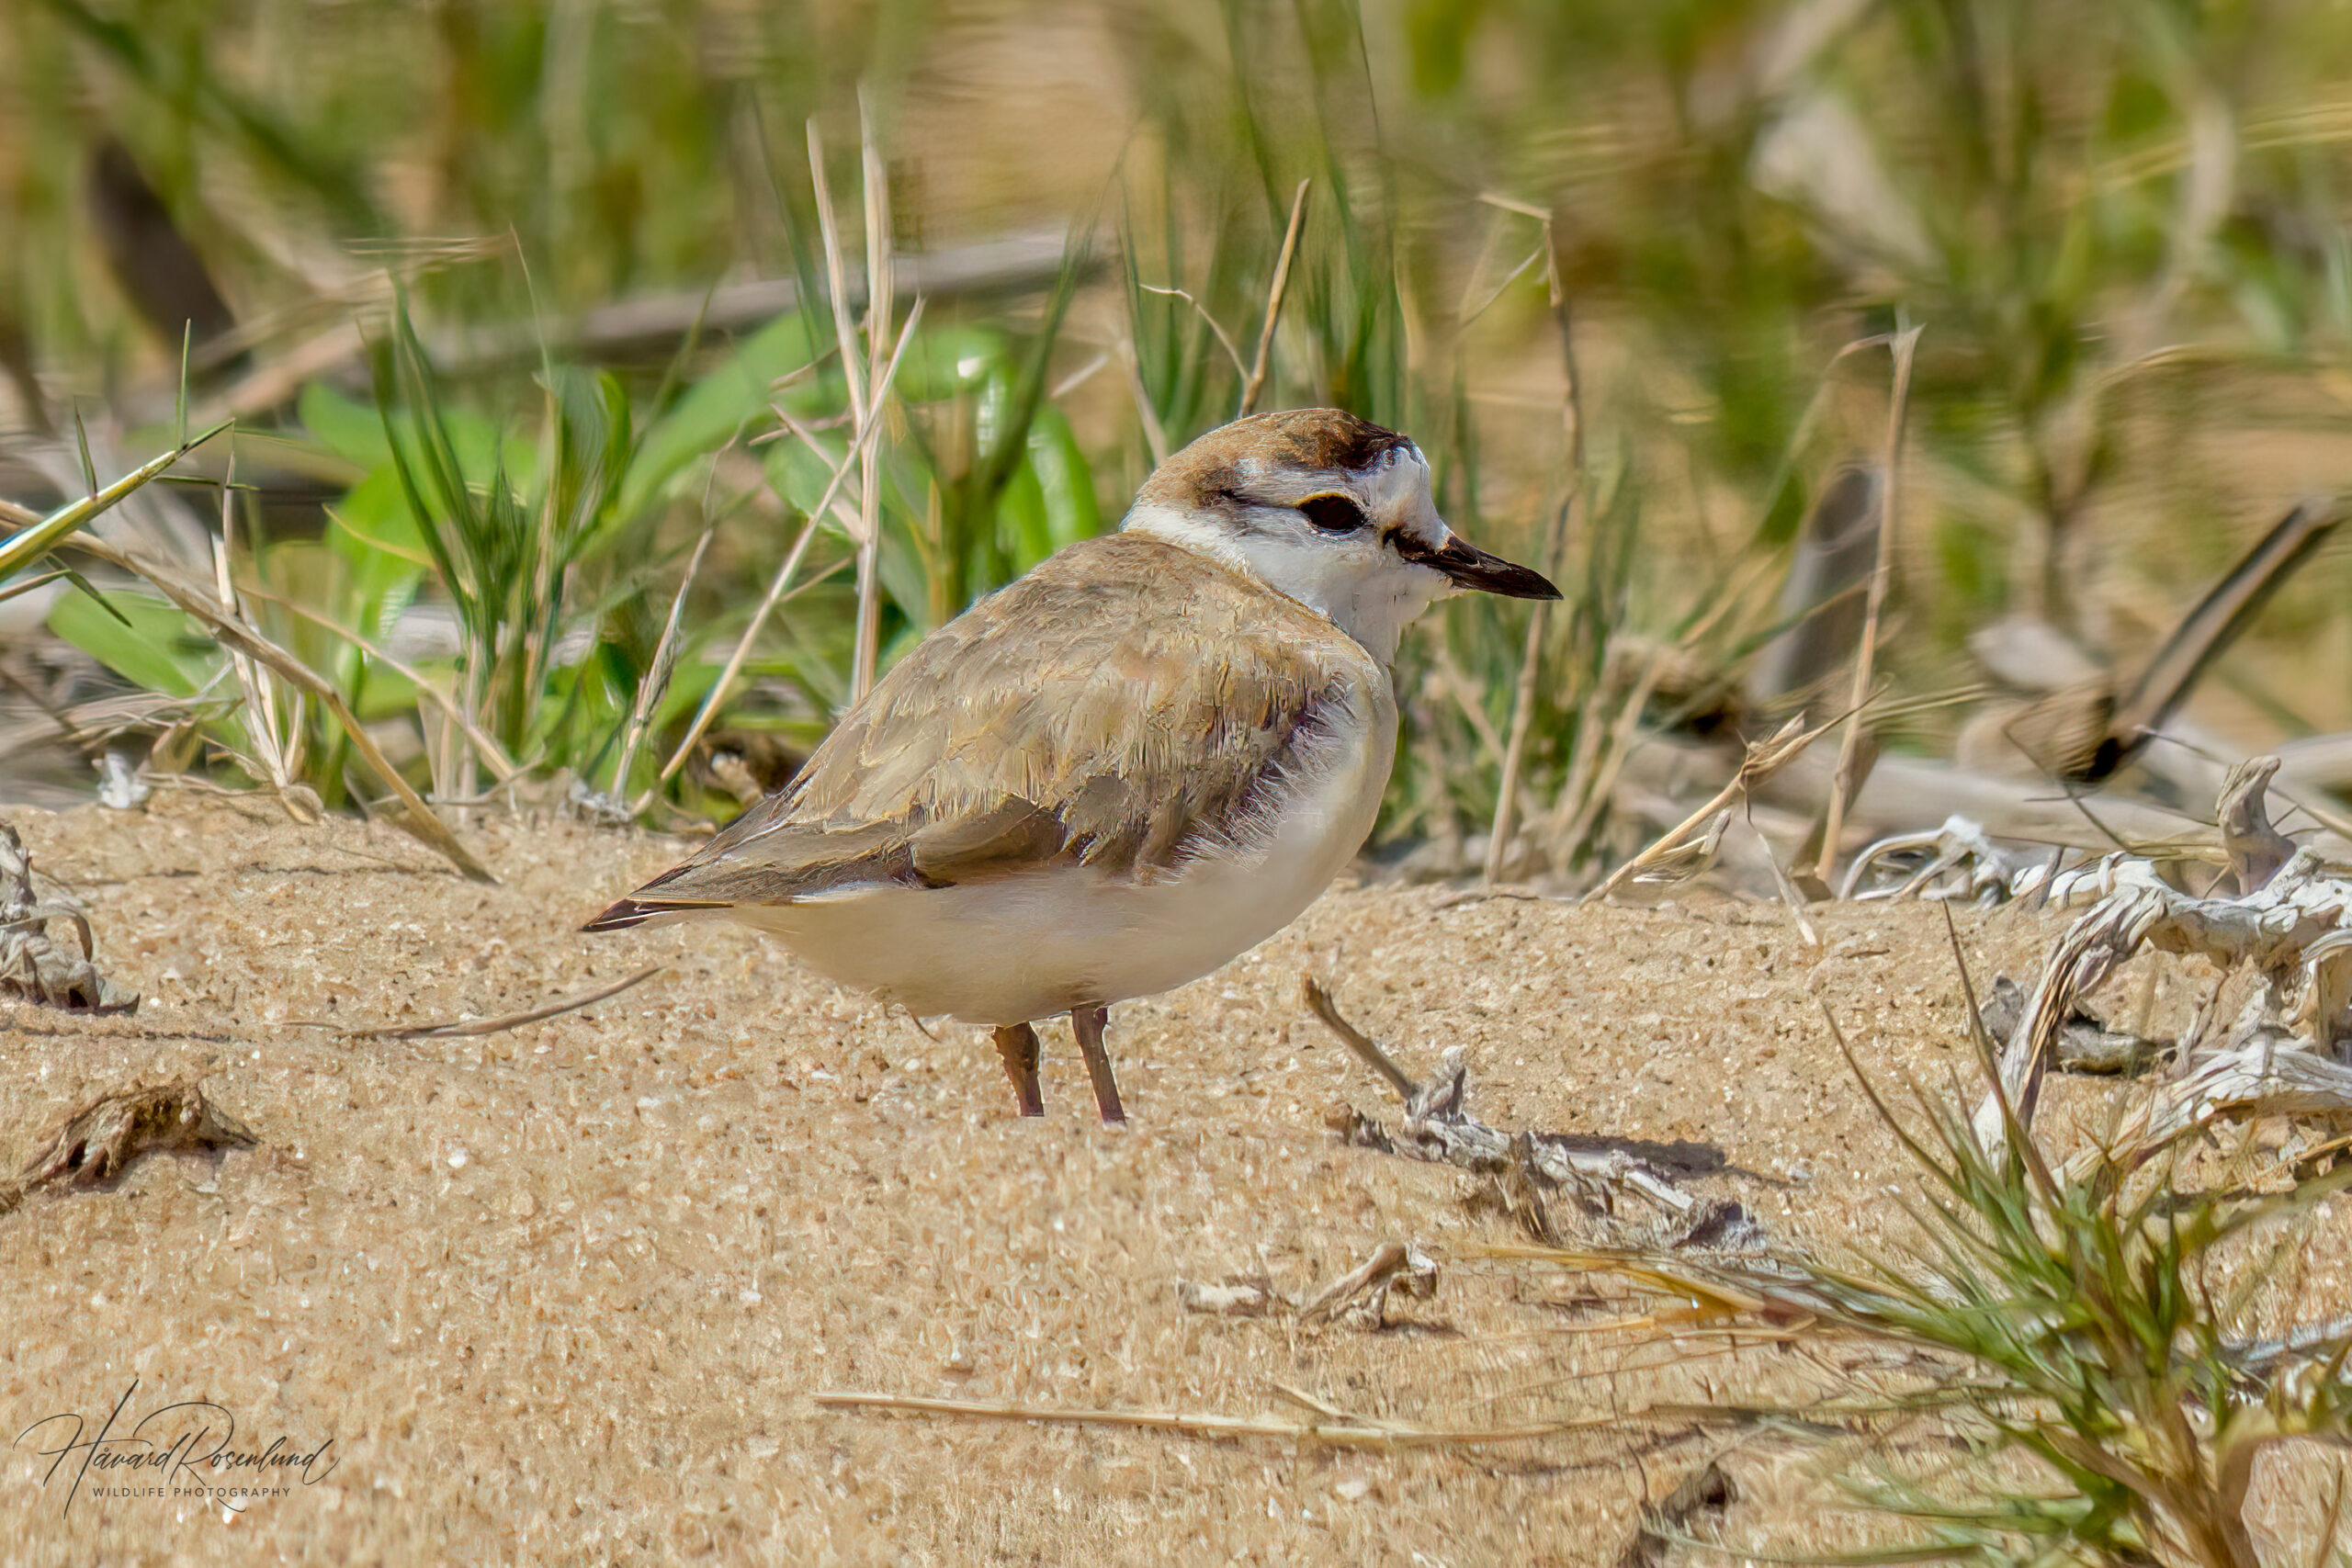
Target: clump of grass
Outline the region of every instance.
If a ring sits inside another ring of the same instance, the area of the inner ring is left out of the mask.
[[[820,210],[826,266],[803,269],[799,308],[687,374],[693,345],[644,403],[617,375],[542,358],[536,421],[491,420],[438,368],[401,300],[384,321],[371,410],[314,384],[299,404],[310,437],[358,476],[329,508],[325,539],[274,538],[239,517],[224,485],[210,615],[152,577],[118,592],[108,608],[61,600],[51,627],[139,687],[187,704],[213,759],[288,798],[334,808],[356,798],[347,772],[374,728],[400,731],[401,787],[456,805],[536,777],[565,779],[601,814],[724,814],[732,804],[687,767],[711,725],[797,727],[805,749],[893,654],[968,603],[1102,524],[1093,475],[1067,420],[1045,395],[1055,335],[1082,264],[1074,251],[1042,321],[1028,331],[922,325],[922,301],[894,310],[882,160],[869,148],[861,161],[868,213],[864,266],[850,266],[829,209]],[[223,635],[223,615],[284,644],[328,691],[291,690]],[[768,592],[748,607],[730,581],[696,581],[712,554],[768,577]],[[771,610],[793,601],[784,638],[764,636]],[[858,296],[869,300],[863,340],[851,323]]]
[[[2309,1234],[2296,1228],[2320,1200],[2352,1186],[2352,1168],[2270,1192],[2185,1188],[2177,1164],[2138,1167],[2123,1150],[2073,1175],[2048,1166],[2012,1116],[2006,1147],[1988,1154],[1953,1105],[1922,1095],[1926,1125],[1913,1132],[1855,1067],[1858,1080],[1926,1178],[1915,1246],[1849,1269],[1807,1255],[1711,1258],[1582,1253],[1549,1255],[1610,1269],[1684,1302],[1686,1323],[1764,1325],[1804,1340],[1830,1335],[1871,1343],[1911,1386],[1880,1408],[1934,1417],[1962,1439],[1941,1482],[1897,1479],[1890,1469],[1854,1483],[1865,1504],[1927,1527],[1925,1535],[1866,1561],[1949,1560],[2259,1568],[2246,1511],[2259,1460],[2279,1445],[2301,1441],[2352,1447],[2352,1319],[2298,1324],[2259,1337],[2245,1327],[2268,1279],[2261,1242],[2282,1253]],[[2020,1486],[2018,1459],[2048,1484]],[[2332,1506],[2324,1526],[2330,1547],[2340,1516]]]

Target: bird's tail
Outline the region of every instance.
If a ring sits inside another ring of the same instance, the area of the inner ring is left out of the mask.
[[[584,932],[599,932],[624,930],[650,923],[657,923],[726,908],[725,901],[708,900],[642,898],[631,897],[616,902],[578,929]]]

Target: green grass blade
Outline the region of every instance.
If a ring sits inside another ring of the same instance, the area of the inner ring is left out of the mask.
[[[119,479],[46,515],[41,521],[0,545],[0,578],[4,578],[54,548],[56,545],[155,479],[189,452],[231,427],[234,421],[224,421],[148,462]]]

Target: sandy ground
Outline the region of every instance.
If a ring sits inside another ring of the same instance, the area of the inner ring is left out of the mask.
[[[266,803],[171,795],[141,814],[14,812],[39,862],[87,900],[106,966],[148,997],[136,1015],[99,1019],[0,1006],[0,1160],[21,1162],[55,1118],[100,1091],[191,1072],[262,1140],[250,1153],[145,1159],[114,1190],[30,1200],[0,1227],[0,1556],[23,1562],[763,1561],[1614,1562],[1642,1507],[1718,1454],[1741,1495],[1710,1529],[1736,1542],[1828,1551],[1870,1525],[1833,1515],[1811,1449],[1615,1417],[1654,1403],[1807,1397],[1833,1382],[1826,1359],[1766,1349],[1728,1358],[1576,1328],[1592,1282],[1476,1255],[1517,1237],[1508,1220],[1465,1207],[1469,1175],[1340,1145],[1325,1126],[1336,1100],[1394,1120],[1384,1092],[1299,1005],[1301,972],[1326,976],[1350,1016],[1419,1067],[1464,1045],[1476,1110],[1497,1125],[1704,1144],[1727,1166],[1693,1190],[1739,1201],[1778,1242],[1884,1247],[1914,1177],[1826,1038],[1823,1002],[1885,1075],[1940,1081],[1967,1064],[1941,916],[1920,908],[1826,909],[1815,948],[1774,906],[1591,909],[1429,889],[1335,891],[1290,931],[1216,976],[1115,1013],[1112,1040],[1134,1126],[1102,1130],[1066,1029],[1047,1035],[1046,1119],[1020,1122],[983,1032],[948,1027],[935,1042],[733,928],[582,937],[573,925],[678,853],[674,842],[510,819],[467,831],[503,885],[469,886],[388,828],[290,826]],[[1312,1419],[1284,1387],[1362,1416],[1461,1428],[1603,1416],[1588,1433],[1493,1447],[1379,1454],[1295,1442],[824,1410],[810,1394],[841,1389],[1057,1406]],[[51,1472],[64,1412],[98,1427],[136,1380],[121,1425],[177,1401],[210,1400],[236,1421],[236,1447],[328,1448],[318,1478],[229,1515],[206,1498],[98,1494],[159,1477]],[[1418,1242],[1441,1266],[1436,1295],[1392,1308],[1390,1327],[1200,1315],[1179,1305],[1177,1282],[1263,1274],[1283,1292],[1310,1292],[1391,1240]],[[339,1031],[510,1013],[660,962],[663,976],[586,1011],[480,1038],[358,1041]],[[1962,918],[1977,973],[2028,973],[2055,919],[2016,909]],[[2266,1528],[2291,1536],[2317,1517],[2316,1472],[2285,1463],[2264,1478]],[[2337,1200],[2297,1289],[2312,1303],[2345,1301],[2346,1205]],[[2050,1116],[2085,1120],[2130,1089],[2077,1079],[2056,1089]],[[2166,976],[2155,1010],[2186,1009],[2188,978]]]

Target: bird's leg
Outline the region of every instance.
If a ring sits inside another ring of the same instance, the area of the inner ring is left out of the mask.
[[[994,1029],[994,1042],[1017,1097],[1020,1115],[1027,1118],[1044,1115],[1038,1071],[1039,1042],[1032,1023],[1023,1022]]]
[[[1105,1123],[1124,1123],[1125,1119],[1110,1060],[1102,1041],[1107,1022],[1107,1007],[1098,1006],[1076,1009],[1069,1014],[1077,1041],[1092,1082],[1101,1117]]]

